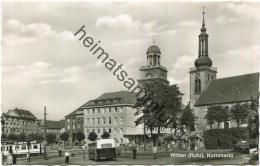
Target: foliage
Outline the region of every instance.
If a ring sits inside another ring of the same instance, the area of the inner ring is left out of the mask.
[[[25,133],[21,133],[17,135],[17,140],[22,142],[26,141],[26,134]]]
[[[233,144],[240,140],[249,140],[249,136],[248,132],[246,128],[232,128],[228,129],[215,129],[204,131],[203,134],[204,142],[206,149],[229,149],[233,148]]]
[[[232,107],[230,111],[231,113],[231,119],[236,121],[237,125],[238,128],[240,124],[245,123],[246,120],[249,113],[249,104],[247,103],[242,104],[238,103],[233,106]]]
[[[1,137],[1,139],[3,139],[7,138],[7,135],[6,134],[2,134]]]
[[[145,83],[143,86],[143,90],[145,94],[142,98],[138,98],[136,104],[135,103],[135,108],[137,108],[135,115],[138,116],[137,120],[135,121],[136,125],[143,124],[151,131],[151,135],[153,134],[152,132],[155,127],[159,128],[158,129],[158,131],[157,138],[160,134],[160,128],[163,127],[171,127],[176,128],[178,127],[177,120],[179,115],[181,111],[181,98],[183,94],[179,91],[179,88],[175,85],[170,85],[163,83],[160,81],[154,80],[156,81]]]
[[[110,135],[106,130],[101,136],[102,139],[106,139],[110,138]]]
[[[218,124],[218,129],[221,121],[222,122],[226,120],[227,120],[228,114],[228,113],[224,108],[223,106],[210,106],[208,109],[207,113],[205,117],[208,123],[209,125],[210,123],[210,127],[212,130],[212,124],[215,122],[219,123]]]
[[[183,110],[180,120],[181,125],[187,126],[185,127],[189,130],[187,131],[193,131],[195,130],[194,126],[195,116],[193,112],[194,111],[190,109],[190,104],[189,104],[184,108],[184,112]]]
[[[11,140],[17,140],[17,135],[15,134],[11,134],[13,133],[9,134],[7,138]]]
[[[64,132],[60,135],[60,139],[63,141],[68,141],[69,137],[69,133],[68,132]]]
[[[80,142],[85,139],[85,137],[84,133],[79,131],[79,132],[76,133],[76,138],[78,141],[79,142]]]
[[[251,98],[252,103],[251,101],[250,108],[248,118],[248,124],[247,128],[249,132],[250,138],[253,139],[257,139],[259,136],[259,115],[258,111],[259,105],[259,95],[256,96]]]
[[[88,136],[88,140],[93,141],[95,141],[97,139],[98,135],[93,131],[94,132],[90,132]]]
[[[46,136],[46,142],[48,142],[50,144],[55,142],[56,140],[56,134],[52,133],[47,133]]]

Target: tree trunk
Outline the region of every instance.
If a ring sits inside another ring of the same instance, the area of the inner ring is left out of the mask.
[[[240,124],[238,120],[237,122],[237,127],[238,129]]]
[[[159,140],[160,134],[160,126],[158,126],[158,133],[157,137],[156,146],[159,146],[157,144]]]
[[[218,127],[217,128],[219,129],[220,122],[218,122]]]
[[[211,123],[210,126],[210,130],[212,130],[212,127],[213,123]]]

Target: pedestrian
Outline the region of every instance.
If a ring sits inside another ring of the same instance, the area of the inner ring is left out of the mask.
[[[157,152],[157,148],[156,143],[153,147],[154,160],[155,159],[156,159]]]
[[[69,163],[69,159],[70,153],[67,151],[66,150],[65,157],[65,163],[68,164]]]
[[[30,156],[29,151],[26,156],[26,162],[30,162]]]
[[[61,147],[60,146],[58,147],[59,157],[61,157],[62,151],[61,152]]]
[[[13,163],[13,158],[11,154],[9,153],[8,152],[7,159],[7,165],[12,165]]]
[[[136,147],[134,145],[133,150],[133,159],[136,159],[137,151]]]
[[[17,158],[16,160],[17,156],[16,153],[13,153],[12,155],[13,159],[13,163],[15,166],[16,162]]]
[[[13,146],[8,147],[10,148],[9,153],[12,155],[13,152],[12,147]]]

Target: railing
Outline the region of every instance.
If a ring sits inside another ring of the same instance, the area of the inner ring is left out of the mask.
[[[167,70],[167,68],[160,65],[151,65],[149,66],[141,66],[140,69],[144,69],[153,68],[157,68],[158,67],[162,69]]]

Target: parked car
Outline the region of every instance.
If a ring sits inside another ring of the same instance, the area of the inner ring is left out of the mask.
[[[242,141],[239,141],[235,144],[234,144],[233,148],[234,146],[234,150],[249,150],[249,146],[250,146],[249,142],[244,140],[240,140]]]

